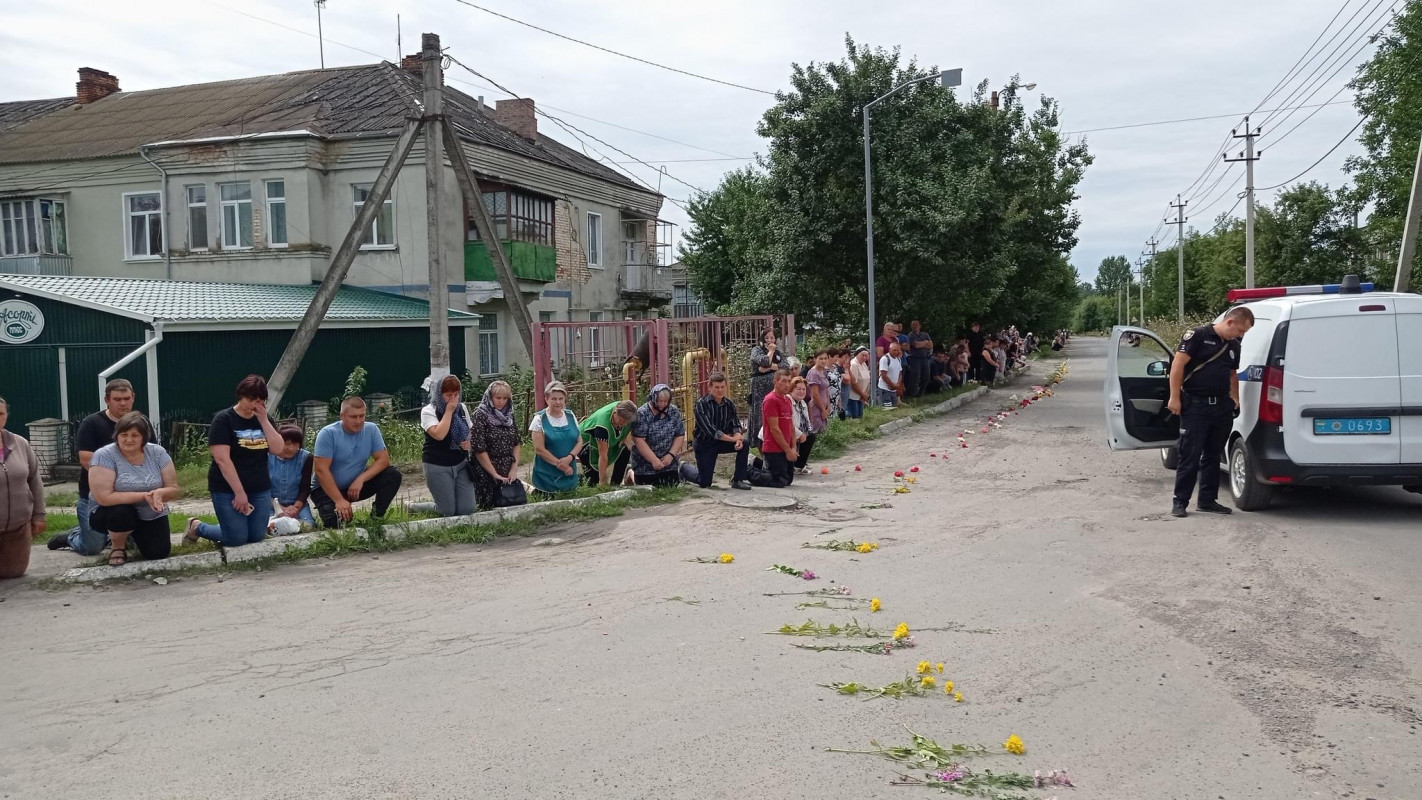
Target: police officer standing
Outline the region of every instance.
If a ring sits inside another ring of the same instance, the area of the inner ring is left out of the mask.
[[[1240,339],[1255,324],[1252,310],[1242,306],[1231,309],[1219,322],[1187,331],[1183,336],[1171,365],[1169,411],[1180,416],[1180,433],[1177,449],[1178,457],[1172,516],[1184,517],[1198,478],[1197,511],[1227,514],[1232,510],[1217,501],[1221,460],[1239,404],[1239,385]]]

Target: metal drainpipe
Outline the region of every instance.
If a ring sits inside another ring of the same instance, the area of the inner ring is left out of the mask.
[[[170,227],[168,193],[168,173],[155,161],[147,156],[146,145],[139,148],[140,156],[158,171],[161,176],[161,203],[163,224],[162,237],[164,251],[166,280],[173,280],[171,257],[171,249],[169,245],[169,231]]]

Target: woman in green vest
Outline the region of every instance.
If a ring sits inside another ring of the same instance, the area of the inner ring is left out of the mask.
[[[549,494],[558,494],[575,490],[578,485],[578,453],[583,447],[578,423],[572,412],[566,409],[567,391],[563,383],[555,380],[546,384],[544,400],[546,407],[531,418],[529,428],[536,455],[533,468],[533,485],[536,490]]]
[[[583,447],[581,451],[581,459],[588,484],[605,486],[622,483],[631,453],[627,447],[632,425],[637,415],[637,406],[631,402],[624,400],[609,403],[590,415],[582,424]]]

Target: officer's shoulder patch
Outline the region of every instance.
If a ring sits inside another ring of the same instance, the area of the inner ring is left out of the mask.
[[[1186,331],[1182,339],[1187,340],[1192,338],[1195,332],[1193,329]]]

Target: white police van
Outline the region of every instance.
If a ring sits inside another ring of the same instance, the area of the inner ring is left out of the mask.
[[[1243,304],[1255,314],[1255,326],[1243,337],[1239,369],[1240,407],[1222,462],[1236,507],[1248,511],[1264,509],[1278,486],[1397,485],[1422,492],[1422,295],[1372,291],[1373,286],[1348,275],[1342,284],[1230,290],[1230,304]],[[1169,365],[1176,345],[1143,328],[1118,326],[1112,330],[1105,388],[1107,444],[1112,451],[1161,448],[1164,465],[1172,469],[1180,419],[1167,411]]]

